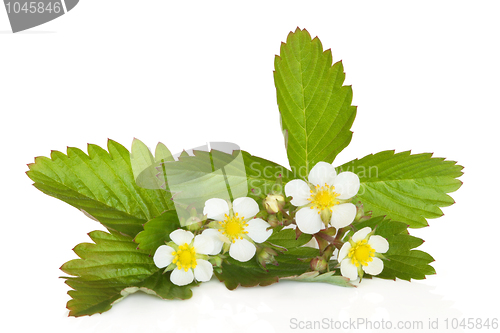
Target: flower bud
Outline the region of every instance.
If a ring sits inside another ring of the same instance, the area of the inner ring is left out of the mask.
[[[194,232],[200,230],[207,218],[201,214],[198,214],[196,208],[187,206],[189,207],[184,210],[177,210],[181,227],[185,227],[188,230]]]
[[[357,209],[357,213],[354,220],[360,222],[367,220],[371,217],[370,214],[372,212],[367,212],[369,213],[365,215],[364,208],[363,204],[360,202],[358,202],[355,204]]]
[[[184,226],[190,231],[196,231],[200,229],[202,227],[203,221],[199,218],[195,216],[193,216],[188,218],[184,221]],[[181,223],[182,225],[182,220]]]
[[[310,263],[310,266],[313,271],[324,271],[327,269],[328,265],[327,261],[322,257],[315,257],[317,258],[313,258]]]
[[[279,264],[278,263],[274,257],[274,256],[278,254],[277,252],[270,248],[264,248],[258,252],[257,257],[258,260],[261,265],[265,268],[267,264],[272,264],[277,266]]]
[[[209,260],[215,267],[221,267],[222,265],[222,258],[218,255],[216,256],[211,256]]]
[[[274,228],[280,225],[281,224],[277,216],[273,214],[274,215],[269,215],[267,222]]]
[[[279,212],[279,211],[283,209],[285,202],[285,198],[283,195],[279,194],[268,194],[264,201],[264,205],[266,209],[269,214],[275,214]]]

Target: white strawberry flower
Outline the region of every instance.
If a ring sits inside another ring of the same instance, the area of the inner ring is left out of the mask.
[[[338,256],[342,276],[349,278],[351,280],[355,280],[359,277],[362,278],[363,274],[377,275],[382,272],[384,265],[378,254],[381,254],[387,252],[389,248],[389,244],[386,239],[378,235],[373,235],[372,228],[366,227],[353,234],[349,241],[344,244],[340,250]]]
[[[216,245],[212,237],[205,235],[200,235],[194,236],[192,232],[180,229],[170,232],[171,242],[166,245],[161,245],[156,251],[153,258],[155,265],[160,268],[171,266],[166,269],[173,269],[170,278],[171,282],[179,286],[190,284],[195,279],[198,281],[205,282],[210,280],[213,274],[213,266],[208,260],[208,254],[212,253]]]
[[[256,251],[255,243],[261,243],[266,241],[272,234],[272,230],[268,230],[270,224],[259,218],[253,218],[259,211],[259,207],[257,203],[254,199],[247,197],[242,197],[234,200],[231,208],[226,200],[215,198],[206,201],[203,213],[210,219],[218,221],[217,229],[208,229],[203,232],[203,235],[212,236],[217,245],[211,254],[216,254],[220,252],[224,243],[229,244],[229,255],[233,258],[241,262],[245,262],[251,259],[255,255]]]
[[[329,224],[336,228],[342,228],[347,226],[353,222],[357,212],[355,205],[346,201],[354,196],[358,193],[360,186],[359,176],[351,172],[342,172],[337,175],[335,168],[331,164],[324,162],[318,162],[311,170],[308,176],[308,182],[298,179],[292,180],[285,185],[285,194],[292,197],[291,204],[295,206],[299,207],[295,217],[298,228],[304,233],[309,234],[314,234],[327,227]]]

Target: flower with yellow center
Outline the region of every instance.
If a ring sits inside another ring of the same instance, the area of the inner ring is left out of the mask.
[[[318,162],[311,170],[308,176],[308,182],[298,179],[292,180],[285,185],[285,194],[292,197],[291,204],[300,208],[296,214],[296,222],[298,227],[303,233],[314,234],[331,225],[336,228],[342,228],[351,224],[355,217],[357,211],[355,205],[347,201],[358,193],[360,186],[360,182],[358,176],[351,172],[342,172],[337,175],[335,168],[331,164],[324,162]]]
[[[353,234],[349,241],[344,244],[340,250],[338,256],[338,260],[340,264],[341,274],[351,280],[355,280],[359,277],[362,278],[364,273],[372,275],[377,275],[381,273],[383,269],[383,262],[378,254],[387,252],[389,248],[389,244],[386,239],[378,235],[373,235],[371,228],[366,227]]]
[[[160,268],[167,267],[167,270],[172,270],[170,277],[171,282],[180,286],[190,284],[195,279],[198,281],[209,281],[213,273],[213,266],[208,260],[208,254],[212,253],[216,244],[212,237],[203,234],[195,236],[189,231],[178,229],[169,234],[171,241],[166,245],[162,245],[157,249],[153,258],[155,265]]]
[[[229,239],[230,242],[235,243],[238,239],[242,240],[244,235],[249,233],[244,229],[250,226],[246,222],[243,217],[239,217],[237,212],[234,216],[230,216],[226,214],[224,221],[219,221],[220,228],[217,230]]]
[[[224,243],[229,244],[229,255],[236,260],[243,262],[250,260],[255,255],[256,251],[255,243],[261,243],[266,241],[272,233],[272,230],[268,230],[270,224],[259,218],[253,218],[259,211],[259,207],[257,203],[254,199],[247,197],[242,197],[234,200],[231,206],[225,200],[216,198],[210,199],[205,202],[204,213],[210,219],[218,221],[217,229],[207,229],[202,234],[212,236],[217,245],[212,254],[216,254],[220,252]]]
[[[171,254],[174,256],[172,263],[176,264],[178,269],[183,269],[186,271],[191,268],[195,268],[197,264],[196,257],[196,251],[194,247],[190,246],[186,243],[179,246],[177,251],[174,250]]]

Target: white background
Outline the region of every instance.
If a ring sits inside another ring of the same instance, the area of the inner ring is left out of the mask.
[[[290,321],[350,320],[423,320],[426,328],[429,320],[439,319],[439,331],[444,331],[444,318],[492,318],[499,315],[498,290],[499,257],[498,170],[500,65],[498,1],[417,1],[413,2],[387,1],[176,1],[82,0],[71,12],[51,22],[22,33],[12,35],[5,10],[0,8],[0,106],[1,114],[2,236],[1,267],[2,302],[8,309],[1,312],[1,325],[13,331],[90,332],[201,332],[212,326],[219,332],[279,332],[296,331]],[[77,243],[90,241],[86,233],[102,227],[70,206],[36,190],[24,173],[35,156],[48,156],[51,150],[65,151],[68,145],[86,150],[87,142],[105,146],[109,137],[129,147],[135,136],[152,148],[160,140],[174,152],[214,141],[232,141],[251,153],[287,165],[287,160],[280,131],[273,78],[274,56],[289,32],[298,26],[321,38],[325,49],[331,47],[334,61],[343,60],[347,84],[352,85],[358,111],[352,144],[339,155],[336,164],[383,150],[432,152],[465,165],[462,188],[453,194],[456,204],[443,210],[446,216],[429,222],[431,226],[412,232],[427,241],[420,247],[434,256],[437,274],[419,282],[366,280],[356,290],[327,285],[284,282],[270,286],[227,291],[216,279],[195,289],[193,298],[186,301],[165,301],[143,294],[134,294],[101,315],[70,319],[64,305],[69,299],[59,266],[76,256],[71,250]],[[362,328],[345,332],[370,332]]]

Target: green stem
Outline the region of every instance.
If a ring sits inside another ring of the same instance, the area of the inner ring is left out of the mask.
[[[314,235],[316,235],[327,241],[328,241],[328,242],[333,244],[335,241],[336,240],[332,237],[323,233],[319,232]]]
[[[348,230],[348,227],[344,227],[344,228],[339,229],[335,238],[332,243],[336,248],[340,250],[344,243],[343,244],[342,239],[345,234]]]

